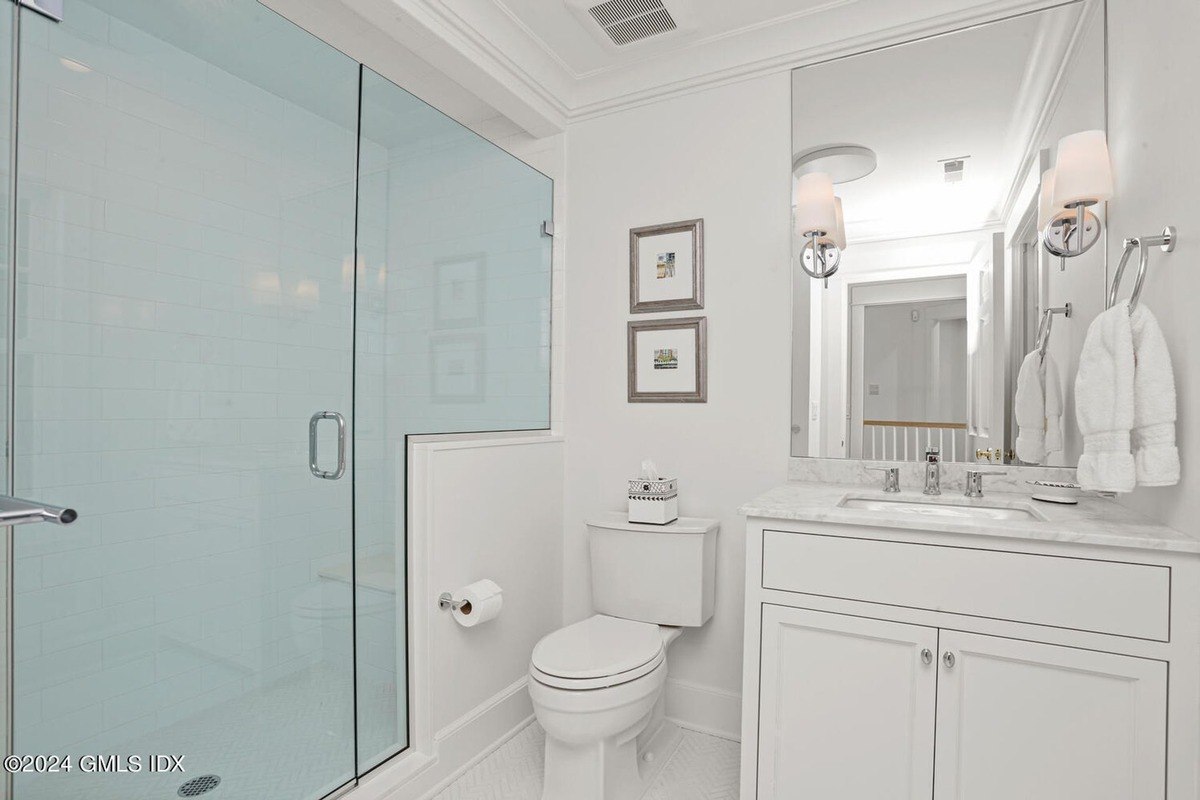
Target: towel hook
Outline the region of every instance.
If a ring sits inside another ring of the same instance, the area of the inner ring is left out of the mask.
[[[1167,254],[1174,250],[1177,239],[1177,233],[1174,226],[1166,226],[1160,235],[1145,237],[1131,237],[1124,240],[1124,249],[1107,298],[1106,308],[1112,308],[1116,303],[1116,299],[1126,266],[1134,249],[1140,250],[1139,266],[1129,302],[1129,311],[1132,312],[1138,303],[1148,269],[1149,257],[1149,248],[1157,246]]]
[[[1071,318],[1073,311],[1073,304],[1069,302],[1063,306],[1046,308],[1043,312],[1037,335],[1037,344],[1040,357],[1044,361],[1055,315],[1062,315],[1067,318]]]

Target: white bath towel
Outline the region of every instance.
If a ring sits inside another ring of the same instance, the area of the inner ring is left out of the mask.
[[[1018,458],[1025,463],[1044,464],[1049,454],[1063,450],[1063,437],[1061,427],[1062,405],[1061,385],[1058,368],[1052,356],[1048,352],[1044,357],[1036,350],[1025,356],[1018,374],[1014,403],[1018,434],[1015,446]]]
[[[1165,338],[1153,314],[1144,305],[1138,304],[1130,317],[1135,364],[1134,379],[1134,417],[1131,441],[1135,463],[1137,483],[1144,486],[1166,486],[1178,483],[1180,476],[1180,461],[1175,441],[1176,395],[1172,365]]]
[[[1128,303],[1124,301],[1096,316],[1089,328],[1081,352],[1075,387],[1077,424],[1083,437],[1083,452],[1078,463],[1077,480],[1087,490],[1123,492],[1132,491],[1136,483],[1136,470],[1131,448],[1131,432],[1134,421],[1134,363],[1132,331]]]
[[[1028,354],[1023,360],[1018,375],[1014,400],[1014,409],[1018,432],[1015,447],[1018,458],[1025,463],[1040,464],[1046,459],[1045,438],[1045,401],[1044,374],[1041,368],[1041,360],[1039,352],[1035,351]]]
[[[1059,369],[1053,356],[1047,352],[1042,363],[1043,378],[1045,397],[1045,417],[1046,421],[1045,444],[1046,456],[1063,450],[1064,444],[1062,425],[1063,403],[1062,386]]]

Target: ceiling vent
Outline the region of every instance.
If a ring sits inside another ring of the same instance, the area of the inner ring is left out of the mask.
[[[653,36],[675,30],[677,26],[674,20],[660,0],[606,0],[608,1],[591,7],[587,10],[617,46],[621,46]]]
[[[607,0],[598,4],[593,0],[566,0],[567,5],[577,14],[588,29],[601,41],[610,46],[622,47],[686,28],[683,17],[688,0]]]
[[[965,169],[965,161],[971,156],[964,156],[947,159],[943,159],[939,161],[943,166],[943,174],[945,182],[950,183],[954,183],[961,182],[963,178]]]

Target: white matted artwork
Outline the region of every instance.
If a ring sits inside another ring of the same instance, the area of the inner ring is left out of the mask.
[[[636,313],[703,308],[703,219],[691,220],[630,229],[630,313]]]
[[[430,342],[430,385],[432,401],[446,403],[464,403],[481,402],[484,398],[485,346],[483,334],[475,333],[445,334],[433,337]]]
[[[484,322],[486,266],[486,254],[481,253],[437,261],[434,265],[435,278],[434,297],[434,324],[438,329],[482,326]]]
[[[701,317],[628,322],[628,402],[707,402],[706,318]]]

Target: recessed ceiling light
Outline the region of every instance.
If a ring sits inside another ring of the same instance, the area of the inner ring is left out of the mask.
[[[872,149],[863,146],[862,145],[823,145],[797,154],[793,160],[793,174],[797,176],[809,173],[820,172],[829,174],[835,184],[853,181],[871,174],[877,168],[877,155]]]
[[[82,63],[66,57],[60,57],[60,63],[69,70],[79,73],[88,73],[92,71],[92,68]]]

